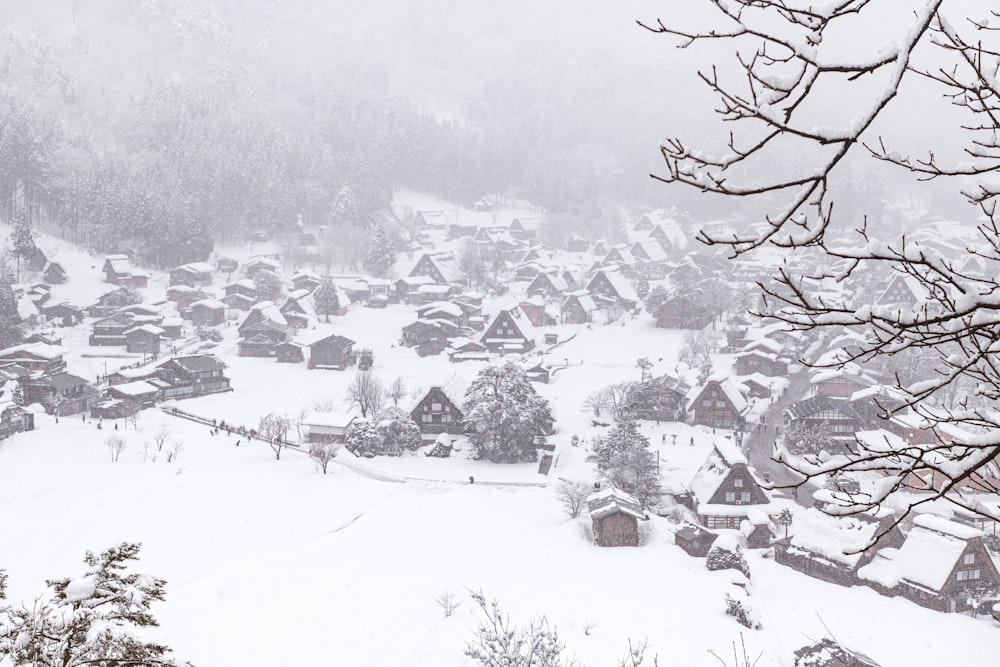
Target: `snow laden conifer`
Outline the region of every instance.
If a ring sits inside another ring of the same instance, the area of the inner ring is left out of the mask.
[[[340,301],[336,286],[330,276],[325,276],[315,290],[313,294],[316,312],[325,317],[325,321],[328,322],[331,314],[336,314],[340,309]]]
[[[353,420],[345,433],[346,449],[357,456],[373,457],[380,453],[382,449],[383,439],[376,423],[370,420],[362,418]]]
[[[16,209],[12,223],[13,229],[11,236],[11,241],[14,253],[17,259],[18,273],[20,275],[20,268],[22,260],[27,260],[36,249],[32,228],[31,220],[23,204],[19,204]]]
[[[280,295],[282,287],[282,282],[280,276],[276,273],[267,269],[261,269],[255,275],[253,279],[258,300],[263,301],[275,301]]]
[[[661,492],[659,474],[656,457],[649,448],[649,441],[638,429],[635,421],[627,417],[620,417],[616,424],[606,435],[595,439],[594,448],[598,458],[598,469],[612,485],[636,497],[645,509],[651,507],[657,503]]]
[[[736,542],[728,539],[718,538],[706,556],[706,569],[713,571],[728,569],[734,569],[740,572],[749,579],[750,575],[750,570],[742,549]]]
[[[384,226],[379,223],[369,226],[367,248],[364,264],[365,269],[375,276],[381,277],[387,275],[395,259],[394,253]]]
[[[12,606],[4,602],[6,575],[0,571],[0,664],[27,665],[34,667],[81,667],[87,665],[118,666],[130,665],[148,667],[158,666],[189,667],[186,663],[176,660],[168,647],[138,637],[135,630],[159,625],[150,611],[151,603],[164,600],[166,581],[149,575],[127,572],[128,567],[138,559],[140,544],[123,543],[98,555],[88,552],[84,559],[88,569],[81,577],[47,580],[49,591],[36,599],[32,605]]]
[[[19,344],[23,337],[23,325],[18,311],[17,298],[12,287],[12,278],[4,267],[0,267],[0,348],[5,348]]]
[[[422,442],[419,428],[410,415],[397,407],[391,406],[386,408],[379,413],[377,426],[382,440],[382,448],[380,453],[391,456],[397,456],[406,450],[415,450],[419,448]]]
[[[463,423],[470,435],[477,457],[504,463],[532,461],[537,459],[536,440],[550,431],[553,420],[548,402],[537,394],[522,368],[513,362],[507,362],[503,365],[486,367],[480,371],[465,394],[463,409],[466,416]]]

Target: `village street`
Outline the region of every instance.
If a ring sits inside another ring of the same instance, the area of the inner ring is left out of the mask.
[[[791,487],[802,480],[802,476],[790,470],[783,464],[774,460],[774,443],[784,425],[783,414],[788,405],[802,399],[808,391],[809,383],[808,369],[803,367],[790,378],[790,383],[785,392],[774,400],[762,415],[761,423],[755,424],[745,437],[743,447],[751,466],[762,479],[768,480],[776,488]],[[810,507],[812,494],[818,487],[811,482],[806,482],[801,488],[786,488],[784,492],[801,504]]]

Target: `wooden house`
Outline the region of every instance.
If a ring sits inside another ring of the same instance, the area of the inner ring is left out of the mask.
[[[278,274],[280,270],[280,263],[276,258],[259,256],[253,258],[244,264],[243,269],[247,278],[252,280],[259,272],[264,270],[271,271]]]
[[[347,413],[327,412],[314,412],[304,416],[301,423],[306,443],[336,442],[344,443],[347,430],[356,417]]]
[[[830,368],[814,369],[810,374],[810,381],[815,394],[841,399],[848,399],[857,392],[875,385],[880,384],[875,378],[865,373],[855,364],[849,364],[842,368]]]
[[[568,285],[561,275],[555,269],[550,270],[544,270],[537,273],[527,287],[527,294],[532,295],[536,294],[548,297],[554,297],[560,295],[568,290]]]
[[[121,383],[109,386],[105,392],[108,397],[122,401],[133,401],[141,407],[152,407],[158,401],[160,394],[160,388],[149,382],[140,380],[125,383]]]
[[[194,288],[212,285],[214,268],[208,262],[196,262],[182,265],[175,268],[170,271],[169,278],[171,285],[186,285]]]
[[[58,321],[64,326],[72,326],[81,323],[86,314],[82,309],[64,302],[47,306],[41,309],[41,314],[49,321]]]
[[[893,524],[896,520],[890,510],[880,517],[864,514],[839,517],[830,515],[817,508],[810,508],[802,512],[798,512],[795,518],[795,534],[775,541],[775,561],[815,578],[843,586],[859,585],[857,570],[873,560],[880,548],[897,548],[903,543],[903,535]],[[875,543],[875,538],[885,532],[879,543]]]
[[[36,246],[32,246],[24,256],[25,266],[28,271],[42,271],[49,264],[47,256],[41,249]]]
[[[191,304],[190,308],[192,324],[196,326],[216,326],[224,323],[226,316],[226,305],[220,301],[213,299],[202,299]]]
[[[157,355],[160,351],[161,337],[165,331],[161,328],[152,324],[143,324],[129,329],[125,332],[125,336],[127,351],[131,353],[139,353]]]
[[[794,651],[795,660],[792,667],[880,667],[880,665],[871,658],[862,653],[844,647],[836,641],[828,638],[823,638],[818,642],[805,646]]]
[[[322,280],[320,276],[313,272],[305,269],[301,269],[293,273],[290,280],[294,291],[302,290],[306,290],[310,292],[320,285]]]
[[[632,255],[628,245],[623,243],[612,246],[601,261],[602,265],[607,266],[617,266],[623,274],[628,273],[639,261]]]
[[[492,353],[504,354],[509,353],[521,353],[529,351],[535,347],[535,332],[534,328],[524,315],[517,308],[506,310],[500,310],[481,336],[480,341]]]
[[[274,345],[273,350],[278,363],[301,363],[305,361],[304,346],[300,343],[292,341],[285,341]]]
[[[284,316],[272,302],[268,301],[256,303],[251,309],[238,327],[238,332],[241,337],[246,337],[249,330],[260,323],[267,321],[281,326],[288,330],[288,323]]]
[[[239,262],[235,258],[227,257],[219,257],[216,262],[216,265],[219,272],[230,275],[236,271],[239,267]]]
[[[409,273],[407,277],[427,276],[436,284],[444,285],[459,282],[462,274],[449,253],[445,255],[433,255],[425,252],[417,261]]]
[[[316,313],[314,300],[311,292],[306,289],[298,289],[288,295],[279,310],[284,316],[289,326],[298,329],[306,328],[316,321]]]
[[[656,326],[660,328],[700,330],[710,325],[716,316],[716,312],[711,308],[701,303],[683,296],[676,296],[664,302],[656,315]]]
[[[635,497],[613,487],[590,494],[587,501],[592,523],[592,530],[596,544],[604,547],[639,546],[639,534],[638,521],[646,518],[640,503]]]
[[[888,428],[895,431],[882,416],[887,412],[902,407],[908,398],[904,393],[892,387],[877,385],[857,391],[847,398],[847,403],[854,412],[860,419],[864,429]],[[899,435],[914,437],[916,433],[908,431]],[[916,442],[913,444],[925,444]]]
[[[870,563],[858,569],[858,577],[865,584],[886,595],[900,595],[922,606],[944,612],[966,611],[969,607],[967,590],[971,588],[994,589],[1000,584],[1000,573],[983,543],[983,531],[933,515],[921,514],[914,518],[914,525],[899,549],[880,549]]]
[[[629,395],[628,410],[632,417],[642,420],[671,421],[684,421],[686,414],[686,398],[691,388],[681,380],[668,374],[664,374],[633,385],[632,389]]]
[[[0,411],[0,440],[6,439],[17,433],[34,430],[34,415],[29,411],[17,405],[9,404]]]
[[[590,294],[587,290],[579,290],[567,293],[566,297],[560,306],[561,318],[563,324],[583,324],[592,322],[593,318],[593,314],[597,311],[597,305]]]
[[[553,372],[551,368],[542,364],[537,364],[525,369],[525,374],[529,381],[537,382],[547,384],[550,382]]]
[[[65,416],[89,411],[92,405],[100,401],[100,394],[88,381],[78,376],[64,372],[38,377],[25,377],[20,380],[25,406],[37,403],[45,406],[47,413]]]
[[[105,282],[117,285],[122,284],[120,281],[129,279],[132,274],[132,269],[129,258],[125,254],[107,255],[102,270],[105,275]]]
[[[228,309],[236,311],[249,311],[256,302],[255,298],[239,293],[234,293],[222,297],[220,300]]]
[[[29,371],[47,375],[63,372],[67,366],[63,356],[70,351],[65,347],[48,345],[44,343],[27,343],[0,350],[0,364],[15,364]]]
[[[668,262],[669,256],[657,239],[651,238],[646,238],[632,244],[629,248],[630,255],[637,262],[641,264],[653,263],[658,264]]]
[[[177,339],[182,336],[183,322],[182,318],[175,316],[164,318],[158,326],[163,330],[162,336],[172,339]]]
[[[409,414],[420,430],[421,435],[433,440],[439,433],[455,433],[463,431],[462,424],[464,414],[460,406],[464,393],[462,386],[456,379],[437,386],[433,386],[419,398]]]
[[[339,335],[334,334],[321,339],[309,345],[310,355],[308,366],[309,370],[315,368],[344,370],[355,363],[356,357],[353,347],[355,341]]]
[[[393,287],[390,297],[397,302],[407,303],[418,302],[422,297],[420,292],[420,288],[426,286],[435,285],[434,279],[428,276],[422,275],[400,278],[393,283]]]
[[[800,425],[815,429],[821,428],[826,429],[834,440],[850,447],[855,441],[855,434],[862,430],[862,420],[847,401],[820,395],[816,395],[792,404],[787,407],[784,413],[784,421],[787,426]]]
[[[706,557],[713,544],[719,535],[695,524],[687,524],[674,533],[674,538],[675,544],[691,556],[698,557]]]
[[[418,355],[427,356],[438,354],[446,349],[449,344],[449,338],[455,336],[458,332],[458,327],[446,320],[429,320],[419,319],[402,328],[402,336],[400,342],[402,346],[416,348]]]
[[[757,510],[767,515],[778,512],[768,494],[761,486],[748,467],[747,461],[738,447],[727,440],[717,440],[712,452],[696,473],[690,484],[690,489],[695,511],[703,525],[709,529],[738,529],[751,511]]]
[[[480,342],[464,337],[449,339],[449,344],[444,351],[447,355],[450,362],[456,363],[466,361],[489,361],[489,351],[487,347]]]
[[[226,284],[223,287],[224,296],[239,295],[249,298],[256,302],[257,291],[255,282],[249,279],[241,279]]]
[[[688,402],[687,411],[694,413],[694,423],[716,428],[736,430],[742,428],[745,423],[745,415],[748,409],[746,400],[735,383],[730,377],[724,380],[716,380],[710,379],[700,391]]]
[[[508,227],[509,234],[515,239],[525,241],[531,241],[537,237],[538,221],[533,218],[514,218]]]
[[[679,256],[690,247],[690,241],[687,235],[681,227],[676,221],[668,220],[663,220],[658,223],[650,230],[647,238],[656,240],[665,251],[672,256]]]
[[[629,281],[618,271],[603,269],[597,271],[586,284],[585,288],[593,296],[600,295],[610,302],[618,305],[628,310],[634,309],[639,302],[639,298]]]
[[[915,305],[919,299],[926,297],[927,292],[914,277],[897,273],[889,282],[884,289],[877,297],[876,305],[888,306],[909,307]]]
[[[737,375],[750,375],[757,373],[771,377],[787,377],[789,360],[784,354],[784,348],[780,343],[767,339],[759,339],[750,342],[744,346],[741,352],[736,355],[734,362],[734,369]]]
[[[231,391],[230,379],[224,375],[226,364],[213,355],[204,354],[176,357],[160,364],[156,368],[158,380],[162,381],[161,391],[163,400],[190,398],[215,393]]]

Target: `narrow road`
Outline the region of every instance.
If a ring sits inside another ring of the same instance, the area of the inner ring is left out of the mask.
[[[779,397],[767,408],[762,416],[762,424],[755,425],[744,441],[744,448],[747,452],[749,461],[758,474],[768,476],[772,485],[777,488],[785,487],[789,495],[802,505],[810,506],[812,493],[819,488],[811,482],[805,482],[799,489],[789,488],[801,483],[804,478],[781,463],[774,460],[774,444],[780,431],[784,426],[783,414],[787,406],[802,399],[809,390],[809,378],[808,369],[804,367],[790,378],[790,383],[783,394]]]

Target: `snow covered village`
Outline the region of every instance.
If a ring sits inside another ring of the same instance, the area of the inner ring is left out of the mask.
[[[0,18],[0,667],[337,664],[459,666],[992,667],[1000,663],[1000,372],[997,363],[1000,244],[991,179],[1000,168],[997,11],[938,0],[837,0],[831,3],[685,0],[676,12],[648,3],[443,3],[180,0],[13,0]]]

